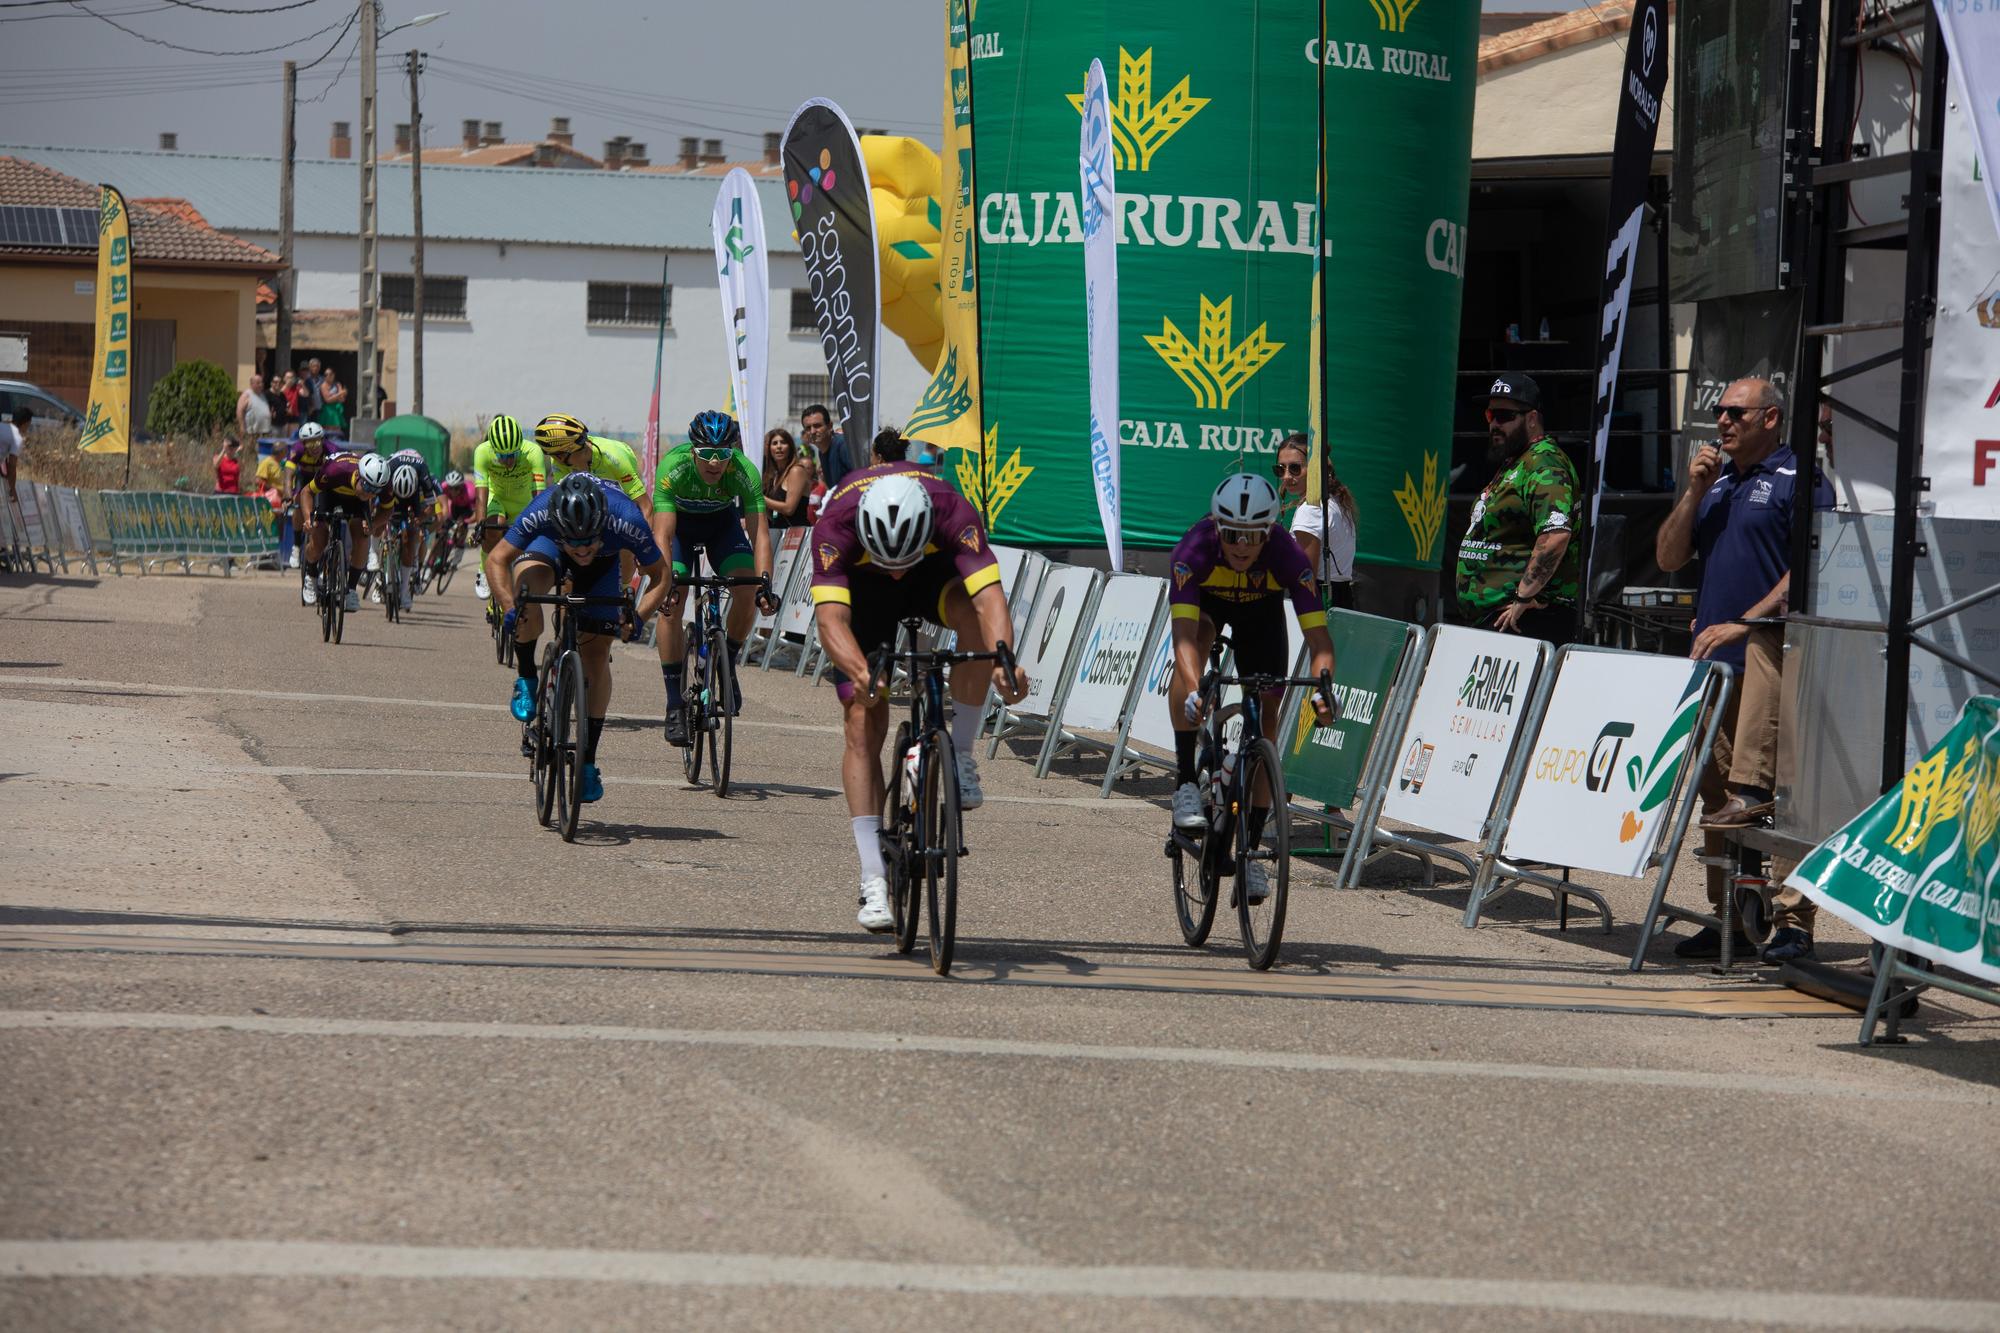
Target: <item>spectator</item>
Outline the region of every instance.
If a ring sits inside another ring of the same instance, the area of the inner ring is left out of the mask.
[[[1488,460],[1497,470],[1475,504],[1457,561],[1457,600],[1461,616],[1468,624],[1505,633],[1520,633],[1561,645],[1573,639],[1581,565],[1572,538],[1572,522],[1578,489],[1575,467],[1544,427],[1538,386],[1528,377],[1508,372],[1493,379],[1485,415],[1489,430]]]
[[[283,434],[294,417],[290,402],[284,392],[282,379],[274,376],[267,380],[266,399],[272,418],[271,434]],[[288,371],[285,378],[291,377]]]
[[[273,423],[272,414],[264,392],[265,384],[263,376],[254,373],[250,376],[248,387],[240,394],[235,413],[237,426],[242,435],[253,439],[270,433]]]
[[[316,420],[328,430],[345,434],[347,425],[347,390],[339,381],[335,371],[327,366],[320,381],[320,405],[316,413]]]
[[[309,358],[301,370],[299,378],[302,402],[300,413],[301,420],[317,422],[323,404],[322,393],[324,385],[324,374],[321,361],[317,358]]]
[[[836,488],[853,465],[847,454],[845,436],[834,432],[829,411],[824,405],[815,404],[807,407],[801,415],[801,430],[806,446],[812,450],[817,458],[819,471],[829,490]]]
[[[4,477],[9,499],[18,501],[17,487],[19,467],[25,446],[25,438],[32,415],[30,409],[20,406],[15,413],[11,423],[0,419],[0,477]]]
[[[886,426],[876,433],[871,448],[871,463],[876,464],[905,461],[911,444],[895,426]]]
[[[1274,469],[1284,502],[1295,506],[1289,528],[1318,573],[1324,605],[1353,608],[1352,583],[1357,536],[1355,500],[1350,490],[1334,475],[1328,493],[1319,504],[1306,504],[1310,458],[1307,435],[1297,432],[1280,444]]]
[[[814,472],[806,456],[801,453],[792,435],[782,427],[768,431],[763,444],[763,492],[766,499],[770,526],[774,530],[805,525]]]
[[[1717,731],[1711,764],[1700,782],[1706,854],[1719,857],[1726,849],[1723,830],[1753,826],[1773,812],[1779,732],[1782,637],[1778,628],[1747,623],[1784,616],[1788,599],[1796,463],[1782,436],[1784,408],[1780,394],[1768,380],[1749,378],[1730,384],[1717,407],[1720,448],[1704,444],[1688,463],[1688,483],[1656,537],[1656,562],[1668,573],[1701,561],[1691,657],[1725,663],[1740,676]],[[1772,900],[1774,932],[1762,955],[1776,961],[1812,955],[1815,907],[1796,890],[1781,889]],[[1678,957],[1697,959],[1720,956],[1720,932],[1705,928],[1675,948]],[[1729,892],[1725,868],[1707,867],[1707,897],[1722,915]],[[1832,489],[1823,476],[1814,483],[1815,508],[1832,508]],[[1732,918],[1736,947],[1746,953],[1756,948]]]
[[[289,561],[293,543],[290,519],[284,513],[284,475],[283,446],[274,445],[260,455],[255,472],[254,493],[271,504],[279,540],[278,561],[277,568],[283,569]]]
[[[921,440],[910,441],[911,451],[908,460],[934,477],[938,475],[944,460],[943,449]]]
[[[217,494],[236,495],[241,494],[240,485],[241,464],[239,455],[241,442],[233,435],[225,435],[222,448],[212,459],[216,477],[215,490]]]

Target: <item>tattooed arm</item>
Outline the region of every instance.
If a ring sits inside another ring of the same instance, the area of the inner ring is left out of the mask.
[[[1515,590],[1516,599],[1523,601],[1534,601],[1557,571],[1571,538],[1571,534],[1567,529],[1543,533],[1537,538],[1525,571]]]

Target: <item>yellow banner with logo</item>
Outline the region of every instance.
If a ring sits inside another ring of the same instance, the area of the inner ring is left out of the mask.
[[[130,398],[133,313],[129,220],[126,202],[118,189],[104,184],[100,193],[95,337],[92,378],[87,417],[79,439],[82,450],[99,453],[127,453],[130,446]]]
[[[938,281],[943,344],[932,379],[908,417],[906,434],[961,453],[957,463],[957,480],[963,490],[982,506],[987,472],[981,428],[977,298],[976,294],[969,35],[966,0],[946,0],[947,32],[940,186],[943,211],[939,231]]]

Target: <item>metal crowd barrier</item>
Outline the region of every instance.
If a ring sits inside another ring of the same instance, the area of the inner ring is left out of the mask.
[[[183,573],[193,573],[196,564],[231,575],[237,565],[276,560],[279,549],[279,517],[264,497],[90,490],[23,481],[16,496],[0,506],[0,559],[11,572],[68,573],[73,561],[95,575],[104,561],[120,576],[129,562],[143,574],[161,565],[178,565]]]

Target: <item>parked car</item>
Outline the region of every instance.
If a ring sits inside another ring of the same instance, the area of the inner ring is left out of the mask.
[[[37,422],[51,421],[73,428],[82,428],[86,415],[67,402],[29,382],[17,379],[0,378],[0,415],[10,420],[17,409],[24,407],[29,408]]]

